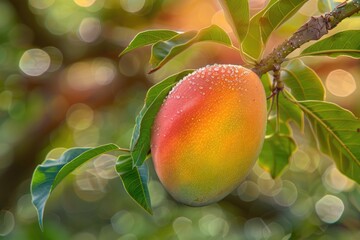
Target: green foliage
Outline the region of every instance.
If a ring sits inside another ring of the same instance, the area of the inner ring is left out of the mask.
[[[273,118],[268,119],[266,133],[266,135],[262,149],[262,150],[259,156],[259,164],[263,169],[271,174],[272,178],[275,178],[280,176],[289,163],[291,157],[296,149],[296,143],[292,137],[292,132],[290,127],[287,123],[280,120],[275,117],[271,117]]]
[[[151,202],[148,188],[147,184],[149,179],[149,175],[146,163],[139,167],[137,166],[133,166],[132,156],[129,154],[119,156],[116,165],[116,170],[122,180],[124,187],[128,193],[132,198],[137,203],[144,209],[151,214],[152,214]]]
[[[271,33],[275,30],[282,24],[296,13],[308,0],[278,0],[271,5],[264,13],[259,20],[261,28],[262,39],[263,43],[266,43]]]
[[[320,78],[314,71],[299,60],[292,60],[281,68],[280,80],[285,84],[285,90],[279,93],[275,88],[277,83],[273,81],[267,73],[261,77],[267,96],[274,95],[268,105],[269,117],[266,137],[259,159],[260,166],[269,172],[273,178],[279,177],[288,164],[297,147],[289,122],[294,121],[302,131],[304,127],[304,115],[310,120],[313,132],[318,142],[321,151],[332,157],[342,173],[360,183],[360,120],[348,111],[336,105],[324,101],[325,91]],[[121,179],[125,189],[132,199],[148,212],[152,213],[151,201],[148,187],[149,173],[145,162],[151,155],[151,129],[157,114],[165,98],[176,84],[194,70],[186,70],[169,77],[150,88],[146,95],[144,104],[136,119],[128,154],[119,156],[115,168]],[[247,62],[254,65],[262,56],[264,48],[272,33],[296,13],[308,0],[270,0],[266,7],[250,18],[248,0],[219,0],[231,25],[241,45],[241,54]],[[120,56],[141,47],[151,45],[151,51],[150,62],[153,72],[165,65],[170,60],[186,50],[194,44],[206,41],[213,42],[233,48],[231,40],[227,33],[217,25],[212,25],[199,31],[179,32],[168,30],[150,30],[139,33],[134,38],[122,52]],[[111,151],[120,150],[114,143],[92,148],[74,148],[67,151],[57,160],[46,160],[35,169],[31,185],[31,191],[33,202],[37,210],[40,225],[42,226],[45,205],[53,189],[68,175],[83,163],[99,155]],[[355,58],[360,58],[360,30],[348,30],[319,41],[302,51],[301,56],[326,56],[335,57],[343,55]],[[334,7],[334,2],[318,0],[318,5],[322,12]]]
[[[155,119],[155,117],[164,99],[175,84],[187,75],[191,73],[194,70],[185,70],[185,71],[175,74],[162,81],[150,88],[146,96],[144,105],[136,119],[136,124],[134,129],[130,147],[131,149],[131,154],[133,161],[137,166],[141,166],[145,160],[150,150],[150,146],[151,128]]]
[[[247,58],[251,58],[246,60],[248,61],[254,61],[258,60],[261,55],[264,48],[264,45],[262,41],[261,31],[260,24],[260,20],[263,15],[277,0],[270,0],[266,7],[259,12],[250,19],[249,28],[247,34],[241,43],[242,49],[242,50]]]
[[[286,87],[290,89],[293,96],[298,100],[323,100],[325,96],[325,91],[321,80],[314,71],[305,65],[302,61],[298,60],[292,60],[286,67],[282,69],[281,74],[281,80],[285,83]],[[304,115],[299,107],[293,104],[289,101],[282,95],[279,96],[280,113],[281,119],[286,122],[289,121],[294,121],[302,130],[303,128]]]
[[[319,41],[310,46],[301,52],[301,56],[324,56],[335,57],[343,55],[355,58],[360,58],[360,40],[359,42],[360,34],[360,30],[349,30],[334,34],[334,35]]]
[[[32,201],[37,210],[39,223],[42,228],[43,224],[43,216],[45,205],[51,193],[54,189],[64,178],[78,167],[87,161],[95,157],[107,152],[117,150],[119,147],[114,144],[108,144],[93,148],[76,148],[70,149],[63,154],[59,159],[55,160],[50,159],[46,160],[35,169],[32,179],[31,184],[31,189]]]
[[[279,113],[281,120],[287,123],[291,121],[295,122],[300,129],[303,129],[304,123],[304,115],[300,108],[285,98],[283,94],[279,94],[278,96],[279,106]]]
[[[321,101],[300,101],[295,103],[303,110],[310,121],[311,121],[313,130],[319,144],[320,150],[331,157],[335,162],[340,171],[353,180],[360,184],[360,120],[347,110],[340,107],[335,104]]]
[[[272,32],[278,28],[282,24],[296,13],[303,5],[308,0],[271,0],[264,9],[263,9],[251,18],[249,25],[249,29],[247,34],[242,43],[242,49],[246,55],[253,61],[259,60],[262,54],[264,47]]]
[[[138,33],[125,49],[121,52],[120,56],[121,56],[129,52],[138,48],[153,44],[160,41],[164,41],[169,39],[180,34],[176,32],[169,30],[150,30],[148,31],[140,32],[139,35]]]
[[[229,47],[233,46],[227,33],[223,29],[216,25],[212,25],[212,26],[202,29],[199,31],[192,31],[179,34],[165,41],[159,41],[153,45],[151,53],[150,62],[152,66],[151,72],[155,71],[161,67],[170,60],[194,44],[205,41],[210,41],[219,43]]]
[[[282,80],[291,91],[292,95],[298,100],[324,100],[325,94],[325,90],[321,81],[320,77],[310,68],[305,65],[302,61],[298,60],[293,60],[283,69],[281,77]]]
[[[283,171],[288,164],[290,159],[292,155],[296,149],[296,144],[292,137],[278,133],[274,133],[276,134],[270,136],[265,139],[261,153],[259,157],[259,162],[260,166],[270,173],[273,179],[274,178],[278,177]]]
[[[224,10],[228,20],[236,31],[237,37],[240,42],[242,42],[248,31],[249,25],[249,20],[250,16],[249,9],[249,5],[248,0],[220,0],[220,2]]]

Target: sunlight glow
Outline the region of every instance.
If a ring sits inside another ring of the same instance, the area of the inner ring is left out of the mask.
[[[89,18],[85,18],[82,20],[78,31],[80,39],[85,42],[90,43],[96,41],[100,35],[102,30],[100,21],[96,18],[90,17]]]
[[[326,79],[326,87],[329,91],[331,93],[336,96],[341,97],[346,97],[353,93],[356,89],[357,88],[355,80],[353,75],[350,73],[344,70],[340,69],[337,69],[329,73],[328,77]]]
[[[344,204],[341,199],[333,195],[326,195],[318,201],[317,202],[315,206],[315,209],[317,214],[322,221],[326,223],[334,223],[339,220],[342,215],[344,211]]]
[[[46,72],[47,70],[50,66],[50,56],[44,51],[40,49],[31,49],[24,52],[20,59],[19,64],[20,69],[26,74],[30,76],[39,76]]]
[[[83,7],[89,7],[94,4],[96,0],[74,0],[74,1],[78,6]]]
[[[145,4],[145,0],[120,0],[121,7],[126,11],[131,13],[135,13],[141,11]]]

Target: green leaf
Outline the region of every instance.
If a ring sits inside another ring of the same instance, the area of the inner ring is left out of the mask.
[[[261,30],[262,38],[263,43],[266,43],[271,33],[279,27],[283,23],[295,14],[308,0],[278,0],[268,9],[264,13],[260,19]]]
[[[123,155],[118,158],[116,165],[116,170],[120,177],[123,183],[125,189],[132,199],[137,203],[149,213],[152,214],[152,211],[150,197],[148,189],[148,183],[149,177],[147,165],[145,164],[139,167],[137,166],[133,166],[132,161],[132,156],[128,155]]]
[[[223,29],[216,25],[210,25],[212,26],[203,29],[199,31],[192,31],[179,34],[168,40],[164,41],[160,41],[153,45],[151,54],[150,63],[153,69],[149,72],[153,72],[161,67],[170,60],[194,44],[205,41],[210,41],[219,43],[231,47],[232,45],[231,41],[227,33]]]
[[[322,40],[318,41],[314,44],[303,50],[300,56],[318,56],[322,55],[323,56],[336,57],[342,55],[351,57],[356,58],[360,58],[360,30],[350,30],[346,31],[340,32]]]
[[[325,13],[330,11],[335,8],[337,4],[338,4],[340,3],[336,3],[332,0],[318,0],[318,8],[321,13]]]
[[[281,78],[284,82],[286,86],[291,89],[291,94],[298,100],[323,100],[325,96],[325,91],[321,80],[313,70],[305,65],[302,61],[298,60],[292,60],[281,72]],[[298,125],[300,129],[303,129],[304,123],[304,117],[303,113],[300,108],[288,100],[282,95],[280,95],[279,98],[280,113],[281,119],[285,122],[292,120]]]
[[[324,87],[320,78],[313,70],[305,65],[302,61],[298,60],[293,60],[287,65],[285,69],[282,69],[281,75],[281,79],[284,81],[285,85],[291,89],[291,94],[298,100],[324,100],[325,94]]]
[[[279,134],[275,134],[271,136],[266,138],[265,139],[262,150],[259,157],[259,164],[263,169],[267,171],[271,174],[272,178],[275,178],[279,176],[288,164],[290,159],[292,155],[296,149],[296,144],[293,138],[289,136]]]
[[[267,121],[266,136],[269,137],[277,133],[279,134],[288,136],[292,136],[292,132],[290,127],[289,124],[281,120],[280,119],[278,133],[276,127],[277,124],[276,117],[272,117]]]
[[[160,108],[165,98],[176,83],[192,72],[194,70],[186,70],[179,73],[173,75],[151,87],[147,93],[145,100],[145,104],[138,115],[136,119],[136,123],[134,129],[130,146],[132,156],[134,163],[138,166],[142,165],[146,158],[150,150],[151,132],[151,128],[155,119],[156,115]]]
[[[303,110],[310,121],[314,132],[317,137],[319,146],[321,151],[333,158],[339,170],[344,174],[358,183],[360,183],[360,120],[349,111],[340,107],[335,104],[321,101],[300,101],[295,103]]]
[[[279,94],[279,100],[280,116],[281,120],[287,123],[290,121],[294,121],[302,131],[304,124],[304,115],[300,108],[297,105],[285,98],[283,94]]]
[[[250,62],[254,62],[260,58],[262,54],[264,47],[264,45],[262,39],[260,25],[260,20],[263,15],[274,3],[278,1],[279,0],[270,0],[266,7],[251,18],[249,24],[248,31],[246,35],[241,44],[241,47],[247,61]]]
[[[164,41],[169,39],[179,34],[179,33],[174,31],[168,30],[149,30],[147,31],[141,32],[137,34],[127,47],[120,53],[120,57],[121,56],[128,52],[138,48],[153,44],[159,41]]]
[[[58,184],[70,173],[85,162],[95,157],[107,152],[119,149],[119,147],[114,144],[108,144],[93,148],[73,148],[66,151],[60,158],[56,160],[48,159],[41,164],[37,166],[33,174],[31,184],[31,189],[32,201],[34,205],[37,210],[39,223],[42,229],[43,223],[43,216],[45,205],[51,193]]]
[[[250,16],[249,9],[249,5],[248,0],[220,0],[220,2],[224,10],[226,16],[228,20],[232,25],[235,32],[240,42],[243,40],[247,33],[249,25],[249,20]]]

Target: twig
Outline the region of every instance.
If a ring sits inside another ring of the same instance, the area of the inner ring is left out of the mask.
[[[259,76],[274,69],[274,66],[282,64],[285,60],[288,55],[303,44],[308,42],[312,40],[317,40],[326,34],[332,29],[338,25],[342,20],[360,11],[360,0],[354,0],[350,1],[346,1],[340,4],[336,7],[330,12],[316,17],[311,17],[311,19],[297,30],[292,36],[277,47],[267,56],[260,61],[252,70]]]

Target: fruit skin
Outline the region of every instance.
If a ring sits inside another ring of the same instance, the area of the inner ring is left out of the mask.
[[[202,206],[219,201],[235,189],[246,176],[256,161],[261,150],[264,139],[266,127],[266,96],[261,82],[257,75],[250,70],[240,66],[232,65],[212,65],[200,69],[187,76],[176,85],[165,100],[157,115],[152,129],[151,144],[151,149],[155,170],[160,180],[168,192],[179,202],[192,206]]]

